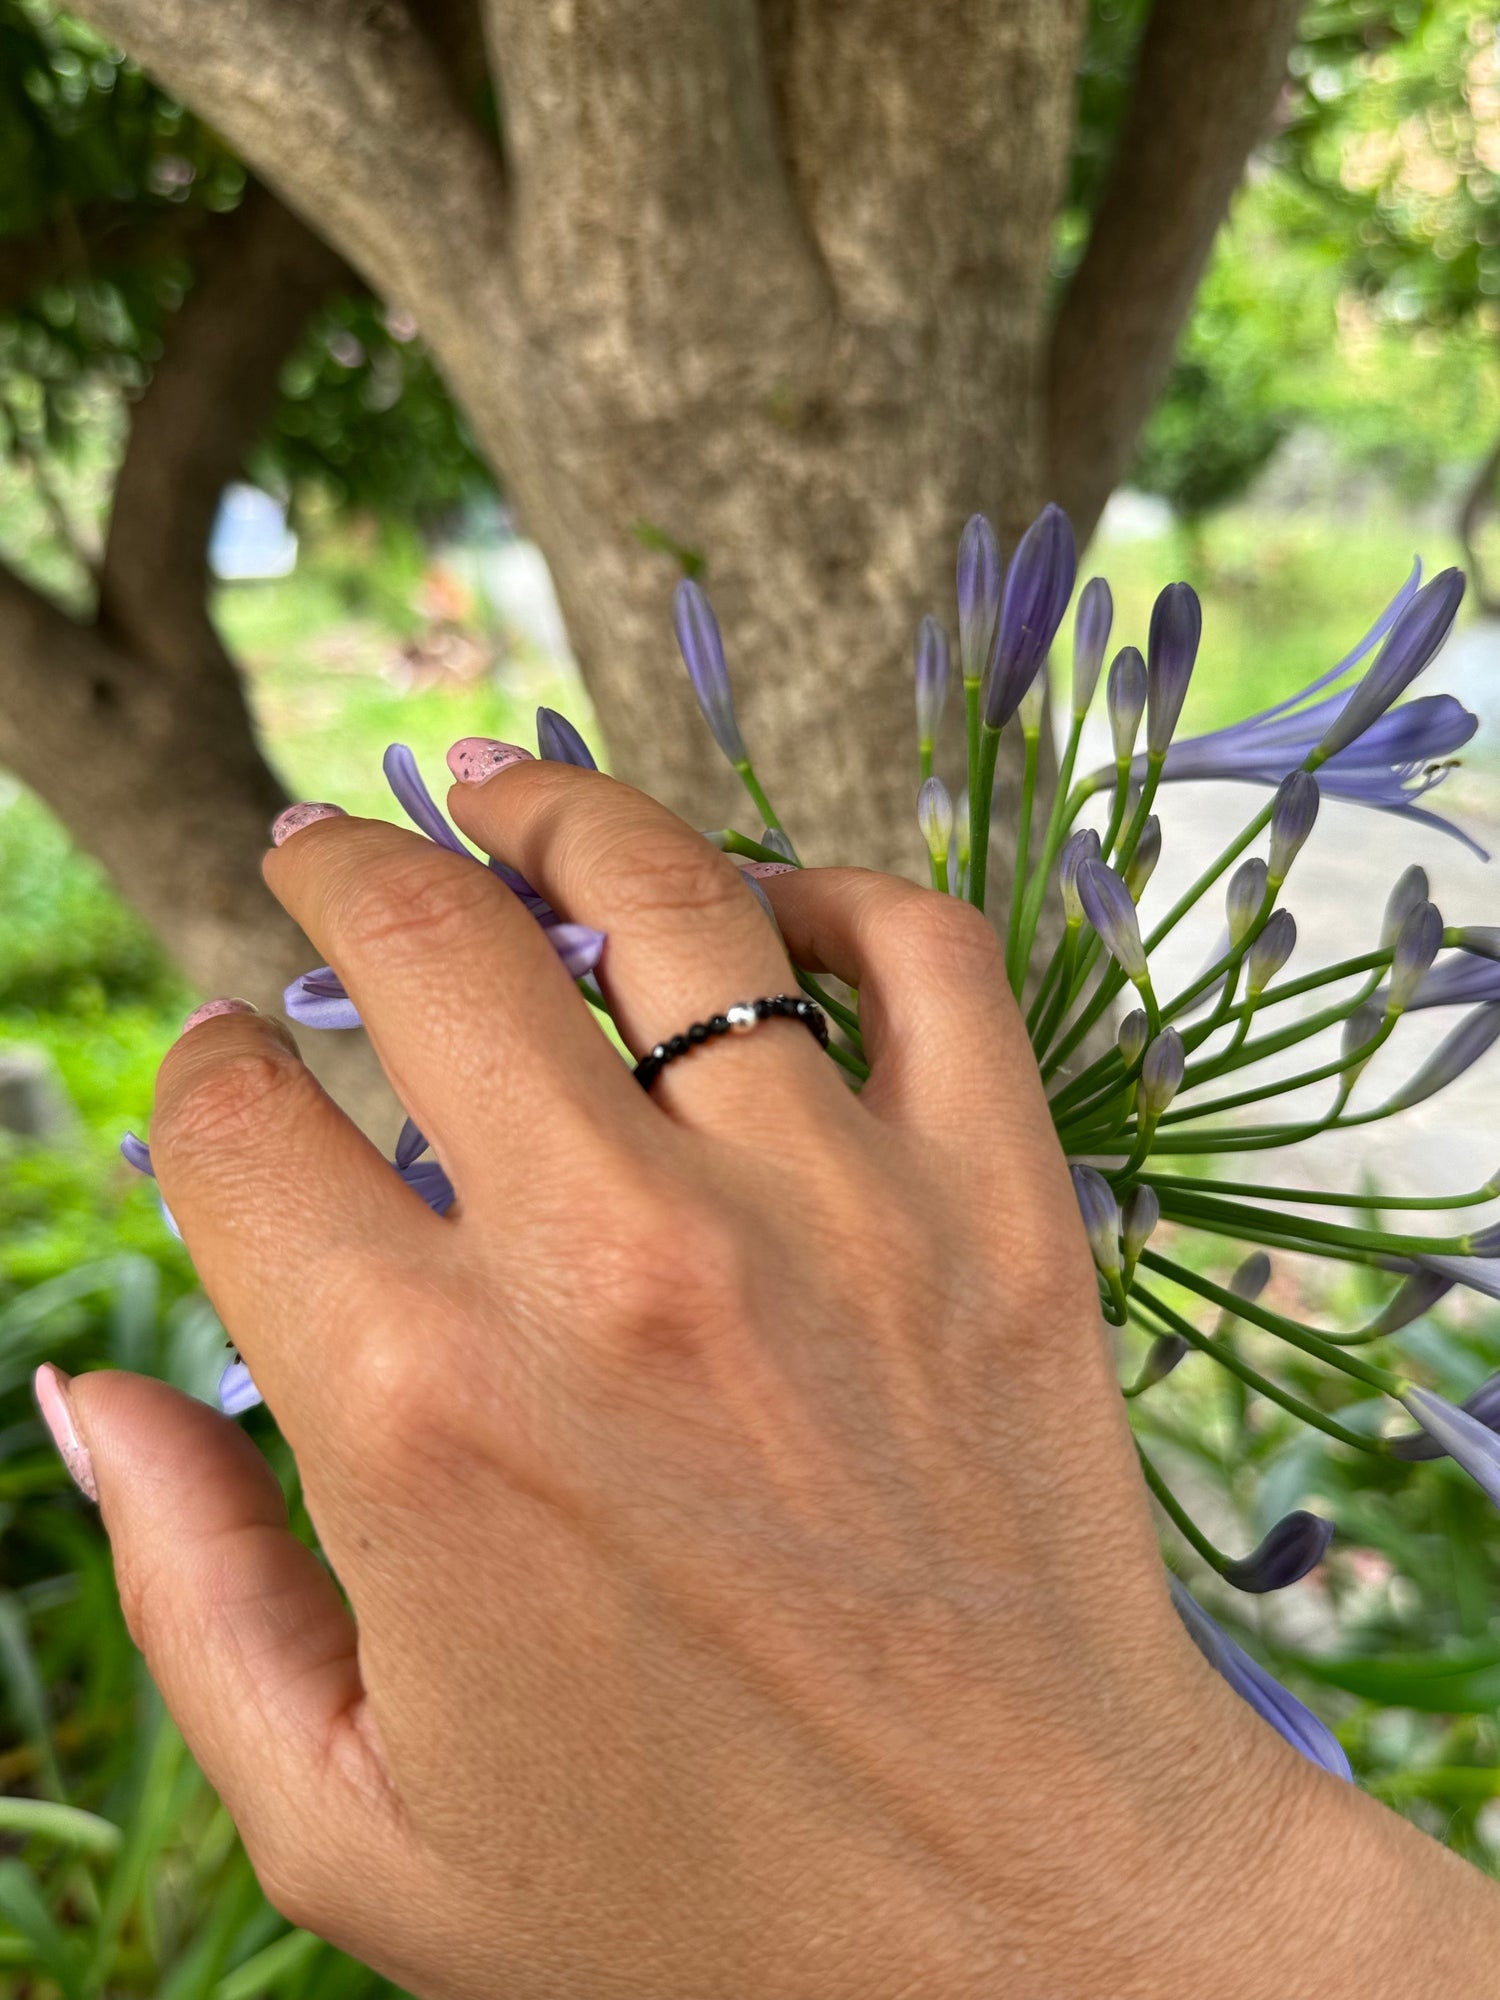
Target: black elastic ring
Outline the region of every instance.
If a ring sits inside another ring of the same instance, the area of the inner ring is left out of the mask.
[[[635,1066],[634,1077],[648,1091],[666,1065],[712,1039],[727,1035],[749,1033],[766,1021],[778,1017],[800,1021],[823,1047],[828,1047],[829,1027],[823,1010],[811,1000],[797,994],[781,994],[738,1003],[708,1020],[692,1024],[686,1031],[654,1046]]]

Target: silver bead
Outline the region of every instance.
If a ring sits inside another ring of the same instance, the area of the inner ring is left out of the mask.
[[[726,1009],[725,1016],[730,1032],[734,1034],[743,1034],[752,1030],[757,1024],[757,1017],[753,1006],[748,1003],[736,1003]]]

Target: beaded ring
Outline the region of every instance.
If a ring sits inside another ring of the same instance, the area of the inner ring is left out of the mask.
[[[692,1024],[686,1031],[656,1045],[635,1064],[634,1075],[643,1088],[649,1090],[664,1066],[716,1037],[747,1034],[766,1021],[777,1017],[800,1021],[823,1047],[828,1046],[829,1030],[825,1012],[812,1001],[799,995],[781,994],[738,1003],[710,1019]]]

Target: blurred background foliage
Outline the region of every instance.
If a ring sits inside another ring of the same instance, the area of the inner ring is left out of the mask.
[[[1295,689],[1340,654],[1405,572],[1414,543],[1441,562],[1461,537],[1491,599],[1500,588],[1494,493],[1500,460],[1500,50],[1491,6],[1476,0],[1320,0],[1309,8],[1275,127],[1255,158],[1138,457],[1135,501],[1108,516],[1093,560],[1116,584],[1122,630],[1139,637],[1155,586],[1181,572],[1203,591],[1213,668],[1194,685],[1189,726],[1212,726]],[[41,1140],[0,1133],[0,1987],[18,2000],[377,1995],[393,1989],[278,1919],[261,1898],[230,1826],[164,1717],[119,1620],[103,1537],[35,1421],[27,1381],[37,1361],[144,1368],[209,1394],[224,1342],[181,1250],[114,1149],[121,1131],[147,1123],[154,1065],[190,1000],[152,939],[36,801],[0,776],[0,1049],[42,1051],[62,1088],[63,1121]],[[577,684],[537,632],[510,623],[488,577],[507,551],[502,508],[412,327],[350,280],[289,359],[254,472],[288,506],[303,547],[293,575],[218,589],[215,616],[246,672],[259,723],[292,791],[380,811],[379,753],[399,736],[434,769],[456,734],[525,738],[539,698],[586,718]],[[0,0],[0,543],[11,560],[56,588],[85,587],[123,423],[184,291],[191,233],[243,198],[245,173],[212,133],[46,0]],[[1336,1723],[1364,1783],[1487,1867],[1500,1855],[1500,1543],[1485,1500],[1449,1468],[1350,1460],[1190,1361],[1146,1406],[1163,1464],[1224,1541],[1247,1546],[1291,1504],[1326,1508],[1342,1532],[1289,1613],[1247,1600],[1215,1605]],[[1069,213],[1058,232],[1058,271],[1068,269],[1119,117],[1143,0],[1094,0]],[[1415,1328],[1410,1345],[1460,1389],[1500,1367],[1496,1312],[1477,1303]],[[24,261],[40,222],[109,223],[86,274]],[[1370,1303],[1282,1270],[1287,1297],[1345,1312]],[[259,1413],[250,1420],[296,1498],[293,1469]],[[1297,1393],[1326,1402],[1332,1385],[1308,1370]]]

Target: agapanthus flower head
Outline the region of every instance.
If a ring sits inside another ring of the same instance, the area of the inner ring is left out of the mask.
[[[1307,1511],[1296,1510],[1277,1521],[1251,1555],[1227,1564],[1222,1572],[1226,1581],[1245,1592],[1259,1594],[1280,1590],[1302,1579],[1322,1561],[1335,1531],[1332,1523]]]
[[[959,621],[960,664],[963,681],[976,685],[982,680],[990,659],[999,613],[1004,566],[999,541],[989,520],[977,513],[967,521],[959,543],[956,580]]]
[[[1190,585],[1180,582],[1168,585],[1158,596],[1152,610],[1148,641],[1148,754],[1159,759],[1164,755],[1176,729],[1196,659],[1201,636],[1202,616],[1200,601]]]
[[[1226,894],[1226,917],[1231,944],[1237,946],[1248,936],[1262,909],[1268,885],[1268,864],[1258,857],[1251,857],[1240,864],[1231,878]]]
[[[1049,504],[1023,534],[1006,576],[995,643],[985,678],[982,698],[985,723],[999,729],[1013,715],[1040,672],[1071,599],[1076,573],[1076,547],[1071,524],[1060,508]]]
[[[1113,598],[1107,580],[1095,576],[1087,582],[1080,594],[1076,611],[1072,687],[1072,713],[1078,719],[1086,715],[1093,701],[1113,621]]]
[[[1111,664],[1106,686],[1106,702],[1115,758],[1121,764],[1131,757],[1147,703],[1148,683],[1146,662],[1137,648],[1127,645],[1119,650]]]
[[[939,621],[930,613],[920,620],[916,639],[914,667],[918,740],[921,745],[930,746],[936,739],[947,699],[951,675],[950,653],[947,633]]]
[[[586,769],[597,769],[597,763],[578,730],[565,716],[547,706],[539,706],[536,716],[538,754],[543,759]]]
[[[1152,814],[1145,819],[1134,852],[1125,866],[1124,879],[1132,897],[1138,904],[1154,872],[1162,852],[1162,830],[1159,816]]]
[[[1147,977],[1148,967],[1135,906],[1122,877],[1100,860],[1084,859],[1077,868],[1077,889],[1087,919],[1129,980],[1140,981]]]
[[[684,578],[675,589],[673,607],[674,624],[680,650],[700,708],[722,753],[737,766],[748,761],[735,709],[719,624],[707,595],[695,580]]]

